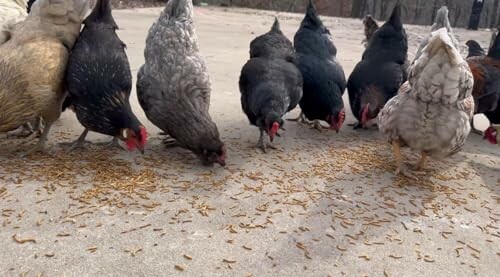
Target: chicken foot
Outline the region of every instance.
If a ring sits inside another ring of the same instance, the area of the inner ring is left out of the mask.
[[[62,145],[68,145],[69,147],[69,151],[73,151],[77,149],[83,149],[85,144],[86,143],[90,143],[84,139],[86,138],[86,137],[88,133],[88,129],[85,129],[76,141],[68,143],[62,143]]]
[[[406,167],[403,162],[401,152],[401,147],[399,141],[395,140],[393,141],[392,142],[392,148],[394,156],[396,161],[396,165],[397,167],[395,171],[395,175],[401,175],[414,180],[418,180],[418,178],[412,174],[408,172]]]
[[[162,140],[162,141],[166,148],[170,148],[181,147],[181,145],[177,140],[173,138],[168,135],[167,136],[167,137]]]
[[[413,170],[418,171],[420,171],[424,169],[424,167],[427,157],[428,157],[426,153],[424,152],[421,153],[421,157],[417,164],[416,162],[416,164],[413,165]]]
[[[311,128],[314,129],[318,130],[320,132],[324,129],[329,129],[329,127],[326,127],[322,125],[321,124],[320,120],[314,120],[312,124],[311,123]]]
[[[291,121],[301,123],[307,123],[307,121],[304,114],[303,113],[302,111],[297,118],[286,119],[289,121]]]
[[[113,139],[111,141],[105,142],[96,143],[96,145],[97,145],[112,149],[115,148],[119,148],[117,149],[123,150],[119,143],[119,139],[117,137],[113,137]]]
[[[265,153],[267,153],[267,147],[271,148],[272,149],[278,149],[270,143],[265,142],[266,139],[265,138],[266,136],[264,130],[261,129],[260,132],[260,137],[257,146],[259,148]]]
[[[47,152],[46,148],[46,144],[48,136],[49,133],[52,126],[53,122],[47,122],[40,138],[37,144],[32,148],[22,155],[23,158],[34,153],[39,152],[45,153]]]

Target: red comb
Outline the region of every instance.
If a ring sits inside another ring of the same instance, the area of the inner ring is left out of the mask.
[[[270,131],[272,134],[276,134],[278,131],[280,127],[279,123],[275,122],[271,125],[273,126],[271,127]]]

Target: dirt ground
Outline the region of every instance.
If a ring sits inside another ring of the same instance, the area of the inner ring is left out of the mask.
[[[134,109],[152,136],[145,155],[93,146],[85,151],[68,153],[57,144],[76,139],[82,129],[72,112],[64,113],[50,137],[51,155],[19,159],[27,141],[0,140],[0,276],[7,276],[370,276],[496,276],[500,270],[500,147],[488,144],[478,135],[471,135],[463,152],[443,161],[431,160],[419,182],[393,177],[394,165],[390,150],[375,130],[356,131],[345,125],[340,133],[315,131],[308,127],[289,122],[283,135],[274,142],[279,149],[264,155],[254,147],[258,138],[258,130],[250,125],[241,110],[237,83],[241,67],[247,61],[250,39],[270,29],[275,13],[251,10],[205,7],[194,9],[201,51],[207,62],[213,84],[211,112],[228,147],[228,167],[206,168],[190,153],[181,149],[164,149],[156,128],[148,122],[133,96]],[[113,13],[121,28],[119,34],[128,46],[128,53],[134,74],[143,62],[144,43],[148,28],[160,13],[160,9],[117,10]],[[348,75],[364,51],[361,43],[363,28],[360,20],[329,18],[324,20],[331,30],[338,49],[338,57]],[[285,32],[291,39],[301,20],[302,15],[278,14]],[[407,26],[412,56],[418,42],[426,34],[428,27]],[[490,36],[487,31],[472,32],[456,29],[461,42],[474,37],[487,46]],[[89,139],[99,143],[110,139],[93,133]],[[406,151],[407,158],[414,161],[417,157]],[[355,121],[349,110],[347,124]],[[22,152],[6,150],[14,145]],[[286,117],[296,117],[296,110]]]

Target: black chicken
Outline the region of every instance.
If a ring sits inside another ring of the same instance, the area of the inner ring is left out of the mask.
[[[497,35],[487,55],[479,56],[474,56],[467,59],[470,68],[474,78],[474,85],[472,94],[475,102],[475,113],[482,113],[487,117],[490,122],[490,126],[484,134],[486,140],[487,139],[493,143],[497,142],[496,133],[497,135],[496,128],[500,123],[500,35]]]
[[[66,81],[72,106],[78,119],[85,129],[79,139],[75,142],[74,147],[81,147],[89,130],[115,137],[112,142],[117,143],[117,138],[126,142],[128,150],[139,149],[142,153],[147,140],[146,130],[141,124],[132,111],[129,101],[130,92],[132,87],[132,78],[129,64],[125,50],[125,45],[118,37],[116,33],[117,25],[112,17],[110,0],[98,0],[92,12],[84,21],[85,26],[71,53],[67,73]]]
[[[362,60],[357,64],[349,78],[347,85],[351,110],[359,122],[354,128],[365,128],[370,121],[376,118],[379,112],[384,106],[387,101],[397,94],[398,89],[407,79],[406,66],[408,45],[407,38],[401,19],[401,7],[398,3],[392,13],[390,19],[375,32],[366,49],[362,56]]]
[[[487,54],[477,41],[473,40],[470,40],[466,42],[466,46],[468,47],[468,53],[467,58],[478,56],[484,56]]]
[[[341,66],[336,59],[337,50],[332,40],[330,32],[323,24],[318,15],[312,0],[310,0],[306,13],[301,25],[294,38],[294,44],[298,58],[298,67],[302,74],[304,83],[303,88],[303,96],[299,104],[302,111],[300,119],[304,116],[309,120],[314,121],[314,126],[319,130],[323,129],[319,121],[326,121],[330,127],[338,132],[342,125],[345,119],[344,103],[342,98],[346,85],[346,81],[344,72]]]
[[[276,19],[272,29],[267,33],[254,39],[250,45],[250,54],[251,58],[244,66],[241,73],[239,84],[242,108],[249,120],[251,124],[257,126],[260,130],[260,137],[258,145],[265,153],[267,144],[264,141],[264,132],[269,135],[270,142],[272,142],[279,129],[283,127],[283,122],[282,118],[284,114],[290,111],[296,107],[302,95],[302,78],[300,72],[294,63],[295,59],[294,49],[292,44],[281,31],[278,20]]]

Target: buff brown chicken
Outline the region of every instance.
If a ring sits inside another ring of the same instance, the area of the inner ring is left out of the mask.
[[[0,132],[8,132],[41,117],[46,124],[38,144],[27,153],[45,150],[45,144],[52,124],[59,118],[61,111],[61,106],[65,96],[64,79],[69,53],[79,34],[82,22],[88,10],[88,2],[84,0],[40,0],[25,21],[18,24],[12,29],[10,40],[0,46]]]

